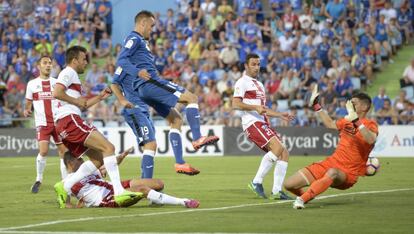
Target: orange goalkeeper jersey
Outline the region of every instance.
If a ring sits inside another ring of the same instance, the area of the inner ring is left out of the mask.
[[[335,151],[329,159],[334,161],[338,166],[341,169],[348,173],[361,176],[361,175],[365,175],[366,169],[366,162],[371,151],[374,147],[375,143],[371,144],[367,143],[364,139],[358,128],[355,128],[352,123],[344,119],[339,119],[341,120],[336,121],[336,125],[339,132],[339,142]],[[378,135],[378,126],[376,122],[372,120],[366,119],[359,120],[371,131]]]

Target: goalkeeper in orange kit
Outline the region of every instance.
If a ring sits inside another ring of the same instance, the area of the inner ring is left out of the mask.
[[[324,111],[319,103],[319,95],[316,85],[310,99],[310,104],[318,115],[327,128],[336,129],[339,131],[340,140],[334,153],[329,157],[322,161],[314,163],[298,171],[293,175],[285,180],[284,185],[287,190],[297,195],[297,197],[293,204],[293,208],[297,209],[301,209],[305,208],[304,204],[308,202],[326,190],[330,187],[344,190],[353,186],[357,181],[359,176],[365,175],[366,169],[366,162],[370,153],[374,146],[378,133],[378,126],[376,122],[365,117],[371,108],[371,99],[366,93],[358,93],[352,96],[352,99],[347,101],[346,106],[348,114],[343,118],[335,121]],[[310,187],[305,191],[302,189],[307,186]]]

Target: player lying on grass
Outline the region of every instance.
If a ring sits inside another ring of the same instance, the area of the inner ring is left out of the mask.
[[[71,192],[79,201],[77,207],[79,208],[84,206],[89,207],[121,207],[114,201],[114,191],[111,183],[103,179],[101,174],[106,175],[105,167],[101,167],[100,171],[97,171],[91,175],[85,177],[78,182],[71,188]],[[122,207],[127,207],[133,205],[144,197],[151,201],[154,204],[158,204],[181,205],[188,208],[196,208],[200,205],[197,200],[178,198],[160,192],[164,187],[164,183],[159,179],[133,179],[122,181],[122,186],[127,190],[138,193],[142,195],[129,203],[122,204]],[[83,158],[75,158],[69,151],[64,154],[64,162],[68,170],[69,177],[78,170],[78,169],[83,162]],[[131,152],[132,147],[118,156],[117,159],[118,164],[122,162],[125,157]],[[72,207],[67,205],[67,209]]]
[[[343,118],[336,121],[332,120],[319,104],[319,95],[316,85],[310,99],[310,104],[317,113],[324,124],[327,128],[336,129],[339,131],[340,140],[334,153],[323,161],[314,163],[306,167],[301,169],[292,176],[285,180],[284,186],[289,191],[298,196],[293,204],[293,208],[297,209],[301,209],[305,208],[304,204],[308,202],[326,190],[330,187],[344,190],[353,186],[357,181],[359,176],[365,175],[366,169],[366,162],[370,153],[374,146],[378,132],[378,127],[376,121],[365,118],[371,107],[371,99],[366,93],[358,93],[353,95],[351,100],[347,100],[346,107],[348,114]],[[302,188],[307,186],[311,186],[305,192]]]

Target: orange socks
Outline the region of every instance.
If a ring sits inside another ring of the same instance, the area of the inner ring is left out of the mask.
[[[320,179],[313,182],[309,188],[301,197],[302,199],[305,203],[314,198],[321,193],[327,190],[333,182],[333,179],[326,175]]]

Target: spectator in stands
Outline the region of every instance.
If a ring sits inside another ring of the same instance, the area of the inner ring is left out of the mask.
[[[270,95],[274,95],[278,90],[281,83],[281,79],[279,75],[276,72],[272,71],[270,75],[270,79],[267,79],[265,82],[266,93]]]
[[[5,105],[5,101],[4,96],[5,98],[5,94],[7,91],[7,86],[3,79],[3,77],[0,77],[0,107],[4,106]]]
[[[399,115],[399,124],[408,125],[413,125],[414,123],[414,104],[408,101],[405,101],[404,104],[404,109]]]
[[[187,18],[193,20],[194,20],[198,23],[196,24],[202,25],[203,23],[204,11],[200,8],[200,4],[199,0],[195,0],[190,3],[190,6],[187,11]],[[186,25],[186,23],[183,12],[177,16],[179,16],[177,23],[181,23],[180,22],[185,25]],[[179,29],[179,25],[176,25],[176,28]],[[183,19],[181,20],[180,21],[180,16]]]
[[[346,70],[342,70],[340,74],[340,76],[336,83],[335,87],[335,91],[338,93],[339,97],[344,98],[350,98],[352,94],[352,87],[353,89],[352,83]]]
[[[333,107],[336,105],[337,101],[338,94],[336,92],[334,88],[334,84],[333,82],[329,82],[328,81],[326,90],[322,91],[321,96],[321,105],[322,105],[328,109],[329,107]]]
[[[414,58],[411,59],[411,64],[405,68],[403,75],[403,77],[400,81],[400,87],[402,88],[408,86],[413,86],[414,84]],[[0,57],[1,59],[1,55],[0,53]]]
[[[361,46],[358,53],[357,53],[353,56],[351,64],[352,68],[352,73],[354,77],[359,77],[363,84],[368,78],[369,83],[372,83],[373,79],[373,64],[371,60],[370,56],[368,56],[366,52],[366,48],[362,47]]]
[[[286,71],[286,75],[282,80],[279,88],[276,94],[276,99],[287,99],[290,101],[294,99],[297,91],[299,87],[300,81],[296,74],[295,75],[296,71],[290,70]]]
[[[404,90],[400,90],[399,95],[394,101],[394,105],[393,106],[395,110],[399,113],[403,112],[405,107],[406,107],[405,103],[408,101],[409,102],[406,97],[406,91]]]
[[[373,101],[374,111],[377,112],[384,106],[384,102],[387,100],[390,101],[390,98],[386,95],[386,91],[384,87],[382,85],[379,89],[378,95],[377,96],[373,98]]]
[[[17,118],[23,116],[23,112],[22,105],[23,96],[22,92],[19,92],[16,85],[12,85],[8,90],[8,92],[6,94],[4,107],[9,110],[10,110],[11,113],[13,118]],[[20,123],[17,123],[17,125],[20,125]]]
[[[397,18],[398,24],[401,29],[403,33],[403,37],[405,38],[405,44],[409,44],[412,40],[412,33],[413,29],[412,20],[412,13],[413,15],[412,9],[409,8],[407,3],[403,4],[402,4],[398,12],[397,13]]]
[[[394,125],[398,124],[397,112],[394,109],[391,104],[391,102],[389,99],[385,99],[384,102],[383,106],[376,114],[377,119],[377,123],[381,125],[390,125],[394,124]]]
[[[230,69],[233,65],[238,63],[239,61],[239,56],[237,51],[233,44],[229,43],[227,43],[225,47],[221,51],[219,55],[220,62],[222,63],[224,68],[226,69]]]
[[[112,11],[112,4],[110,0],[101,0],[96,3],[96,10],[100,17],[100,18],[104,19],[105,24],[106,32],[109,36],[112,35],[112,26],[113,22]]]
[[[346,99],[342,98],[339,102],[339,106],[336,108],[335,113],[335,118],[338,119],[342,118],[348,114],[347,110],[346,109]]]
[[[92,31],[94,31],[95,32],[94,37],[94,42],[95,48],[99,47],[99,42],[102,37],[102,35],[106,30],[106,26],[104,22],[102,20],[98,14],[95,14],[92,26]]]
[[[346,14],[346,8],[344,4],[338,0],[332,0],[334,1],[329,1],[327,5],[326,6],[325,17],[332,20],[334,22],[340,21],[341,20],[345,18]]]
[[[91,88],[91,94],[95,96],[98,95],[99,95],[99,93],[107,87],[108,87],[106,80],[106,79],[105,75],[102,74],[98,79],[97,83],[93,83],[93,86]]]
[[[201,59],[205,61],[204,62],[209,64],[212,68],[223,67],[223,66],[220,59],[219,58],[220,53],[216,48],[215,44],[214,43],[210,43],[207,48],[208,49],[204,50],[201,56]]]
[[[94,84],[98,83],[99,77],[100,77],[104,74],[102,72],[98,67],[98,66],[96,62],[93,62],[91,68],[87,73],[85,77],[85,79],[87,86],[92,87],[93,87]]]
[[[209,80],[215,81],[216,79],[216,77],[214,72],[212,69],[210,64],[208,63],[204,63],[206,64],[202,65],[201,69],[198,73],[197,75],[199,79],[199,84],[203,86],[206,85]]]

